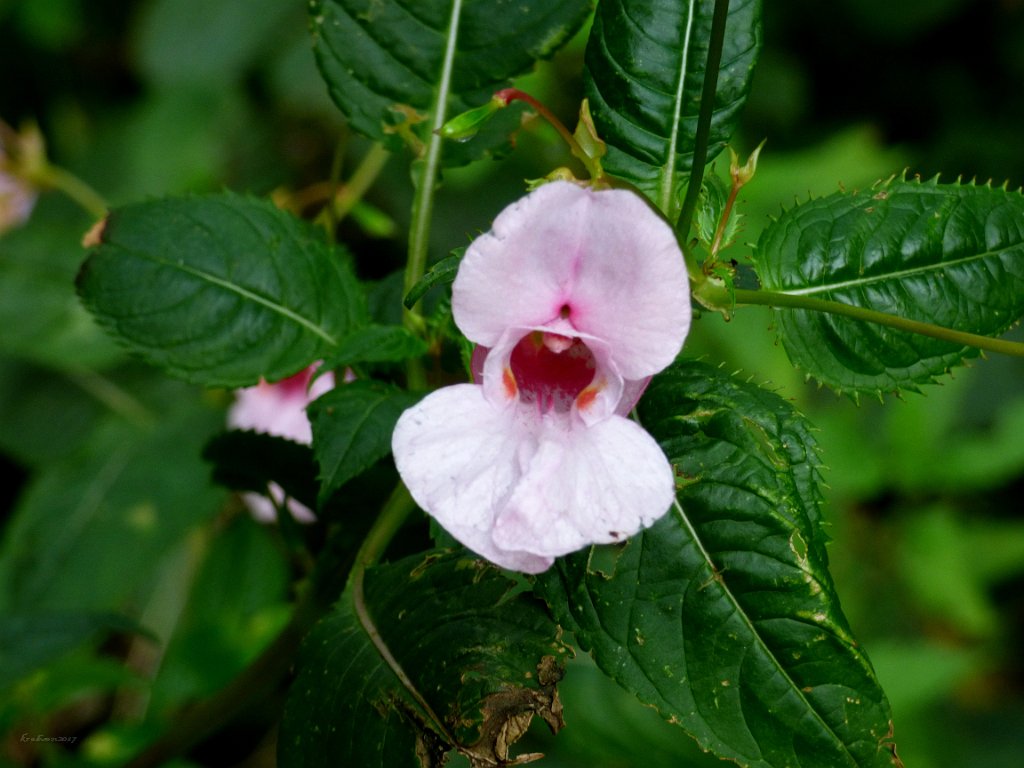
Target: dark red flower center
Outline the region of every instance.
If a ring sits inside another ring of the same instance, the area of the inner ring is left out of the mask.
[[[510,359],[510,365],[515,385],[518,389],[521,402],[536,403],[542,412],[553,410],[560,412],[568,411],[576,399],[594,379],[596,368],[596,361],[592,352],[580,338],[572,338],[555,334],[534,331],[523,337],[513,349]]]

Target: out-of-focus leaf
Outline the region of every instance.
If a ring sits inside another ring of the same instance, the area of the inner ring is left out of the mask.
[[[58,369],[103,367],[123,358],[123,354],[82,307],[73,290],[73,281],[83,252],[80,241],[89,224],[87,219],[41,203],[35,215],[26,226],[5,234],[0,240],[0,283],[3,299],[0,303],[0,351]]]
[[[330,390],[307,407],[313,432],[313,451],[320,468],[321,491],[320,502],[324,501],[336,490],[390,452],[392,431],[401,413],[417,401],[420,395],[375,382],[356,381]]]
[[[523,0],[420,0],[414,4],[397,0],[315,0],[310,5],[316,58],[332,97],[354,129],[367,136],[400,148],[399,126],[410,128],[422,141],[450,116],[488,102],[494,92],[509,84],[511,78],[527,70],[538,59],[552,55],[581,26],[592,5],[591,0],[567,0],[556,3],[536,3]],[[518,115],[507,110],[493,120],[479,136],[461,145],[452,145],[447,160],[465,162],[479,148],[494,146],[497,132],[504,135],[518,127]]]
[[[149,0],[136,29],[135,53],[141,73],[153,83],[162,86],[186,84],[190,86],[219,87],[239,82],[248,67],[259,63],[261,51],[278,36],[291,18],[295,28],[300,28],[301,20],[296,5],[288,0]]]
[[[138,609],[144,601],[163,556],[193,528],[210,520],[222,501],[222,495],[208,483],[208,468],[200,458],[201,445],[223,418],[219,411],[183,407],[169,410],[169,418],[157,425],[141,428],[113,418],[100,425],[81,449],[39,472],[23,494],[8,525],[0,553],[0,610],[33,613],[68,611],[83,612]]]
[[[679,190],[692,166],[697,122],[705,74],[715,0],[604,0],[599,4],[586,53],[585,90],[598,133],[609,147],[603,162],[604,169],[637,185],[673,220],[678,212]],[[730,5],[714,108],[707,160],[711,161],[723,149],[734,129],[749,90],[762,39],[760,0],[734,0]]]
[[[397,675],[394,664],[385,661],[359,617],[351,588],[308,636],[300,653],[298,676],[292,686],[281,725],[278,758],[281,768],[349,765],[370,768],[433,768],[442,765],[444,754],[457,746],[479,766],[506,764],[507,748],[520,737],[535,714],[555,729],[561,725],[560,707],[555,686],[562,675],[562,657],[567,651],[543,606],[496,568],[456,554],[433,551],[368,571],[365,584],[365,605],[381,641],[442,724],[434,723]]]
[[[836,194],[801,204],[783,214],[763,232],[757,247],[757,271],[764,288],[782,293],[831,300],[982,335],[1001,334],[1024,313],[1024,195],[1001,188],[896,179],[861,192]],[[801,309],[780,309],[775,312],[782,341],[793,363],[838,391],[878,393],[918,387],[977,353],[974,348],[833,315]]]
[[[102,632],[116,631],[129,632],[139,632],[138,625],[125,617],[109,613],[34,613],[30,614],[6,614],[0,618],[0,692],[25,676],[93,638]]]
[[[641,403],[640,421],[659,441],[680,477],[678,503],[661,521],[617,548],[596,548],[563,558],[537,584],[551,607],[606,673],[695,737],[702,747],[744,766],[763,768],[792,765],[880,767],[893,765],[890,709],[866,656],[852,636],[829,573],[820,516],[815,444],[806,421],[778,396],[732,378],[704,364],[678,363],[655,378]]]
[[[343,338],[366,319],[365,299],[353,274],[340,257],[295,218],[264,201],[228,194],[214,196],[169,198],[130,205],[111,212],[98,244],[84,264],[78,278],[78,290],[89,309],[119,340],[154,365],[175,376],[211,386],[240,387],[283,378],[330,354]]]

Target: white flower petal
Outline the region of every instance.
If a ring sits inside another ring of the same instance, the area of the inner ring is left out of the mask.
[[[413,498],[455,538],[473,551],[503,567],[533,573],[547,570],[553,559],[531,553],[501,550],[494,545],[491,535],[496,510],[503,508],[525,466],[529,464],[535,444],[512,408],[500,410],[487,402],[479,385],[463,384],[437,390],[403,413],[396,426],[392,440],[392,447],[397,467]]]
[[[500,548],[534,553],[539,556],[554,557],[574,551],[591,544],[617,542],[652,524],[669,509],[674,495],[674,475],[670,464],[653,438],[636,423],[622,417],[614,416],[591,426],[568,429],[552,420],[539,436],[539,445],[510,499],[495,521],[494,542]]]

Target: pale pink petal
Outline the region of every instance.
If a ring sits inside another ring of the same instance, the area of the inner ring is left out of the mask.
[[[493,541],[501,549],[527,551],[539,556],[556,557],[595,543],[619,542],[654,522],[668,510],[674,497],[674,474],[671,466],[654,439],[636,423],[621,417],[614,416],[588,427],[565,428],[557,419],[546,422],[531,461],[494,523]]]
[[[492,348],[508,327],[539,327],[557,318],[571,287],[575,266],[578,262],[586,231],[589,226],[590,193],[569,182],[553,182],[542,186],[503,210],[494,221],[491,231],[475,239],[466,251],[453,285],[452,309],[456,323],[469,340]]]
[[[307,385],[312,371],[307,369],[309,376],[305,373],[276,383],[261,382],[255,386],[235,391],[235,402],[228,412],[228,426],[235,429],[252,430],[285,438],[303,444],[311,444],[312,433],[306,410],[307,404],[335,386],[333,373],[327,373],[316,378],[307,390]]]
[[[414,500],[437,520],[453,537],[478,554],[503,567],[526,572],[538,572],[550,567],[552,560],[529,551],[505,551],[494,545],[491,535],[496,510],[503,508],[531,457],[536,446],[514,409],[497,409],[485,399],[481,387],[464,383],[437,390],[403,413],[393,433],[392,447],[397,467]]]
[[[278,505],[286,502],[286,508],[297,521],[303,523],[311,523],[316,521],[316,515],[307,507],[293,498],[285,498],[285,494],[282,488],[276,483],[269,483],[268,490],[272,500],[266,496],[253,492],[242,493],[241,497],[255,520],[262,522],[269,523],[277,522],[277,512],[274,501]]]
[[[691,317],[688,279],[682,255],[672,229],[636,195],[624,190],[608,190],[591,194],[589,226],[585,245],[586,259],[581,261],[572,287],[570,320],[578,330],[602,339],[609,345],[613,358],[624,379],[640,379],[658,372],[671,363],[679,352],[689,329]]]
[[[671,228],[636,195],[626,190],[594,190],[566,182],[554,182],[544,185],[503,211],[495,220],[492,231],[476,239],[467,250],[453,286],[453,311],[457,325],[475,343],[493,347],[508,328],[547,326],[563,319],[577,331],[606,341],[620,374],[627,379],[641,379],[666,367],[679,352],[690,324],[689,287],[682,256]]]

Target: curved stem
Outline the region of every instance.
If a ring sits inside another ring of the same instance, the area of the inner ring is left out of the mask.
[[[684,241],[688,238],[697,201],[700,191],[707,158],[711,124],[722,56],[726,24],[729,10],[729,0],[716,0],[713,16],[700,107],[695,135],[695,141],[690,178],[678,221],[678,229]]]
[[[988,351],[1015,356],[1024,357],[1024,344],[980,335],[913,320],[865,308],[807,296],[760,290],[736,289],[734,295],[736,305],[760,305],[781,308],[802,309],[827,313],[882,325],[900,330]],[[725,306],[719,302],[715,302],[718,309]]]
[[[390,157],[390,153],[380,143],[375,143],[363,158],[353,174],[336,192],[331,207],[335,224],[343,220],[357,203],[361,200],[380,174]]]
[[[350,582],[354,611],[364,630],[378,652],[409,694],[417,703],[441,736],[451,744],[457,743],[440,718],[425,699],[394,656],[376,626],[365,602],[364,583],[366,569],[378,561],[389,543],[416,505],[406,487],[400,483],[388,500],[356,556]]]
[[[64,169],[50,165],[46,165],[33,180],[42,187],[56,190],[64,193],[87,212],[96,218],[101,219],[107,215],[108,207],[102,196],[80,179]]]

